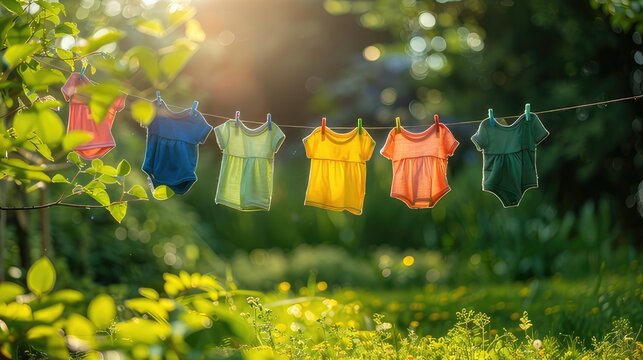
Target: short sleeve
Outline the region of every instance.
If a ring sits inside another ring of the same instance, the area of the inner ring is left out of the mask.
[[[226,122],[214,128],[217,143],[220,149],[223,150],[227,147],[227,141],[229,137],[229,129],[228,122]]]
[[[63,86],[62,85],[61,91],[65,100],[65,101],[69,102],[71,98],[75,93],[76,85],[76,80],[78,75],[76,73],[72,73]]]
[[[272,136],[272,147],[273,153],[279,152],[278,151],[285,139],[285,135],[281,129],[277,126],[274,123],[271,130],[273,135]]]
[[[544,126],[539,118],[534,114],[532,114],[529,122],[533,130],[531,131],[533,139],[536,145],[543,141],[549,134],[549,133]]]
[[[441,137],[442,141],[442,145],[445,152],[446,156],[452,156],[459,145],[459,143],[455,138],[449,129],[444,125],[443,126],[443,130],[442,134],[444,134],[445,135]]]
[[[477,131],[471,138],[472,141],[476,147],[478,151],[483,151],[488,145],[488,137],[486,128],[485,123],[486,125],[486,120],[481,122],[478,130]]]
[[[207,138],[212,130],[212,126],[208,123],[202,115],[201,113],[197,113],[198,115],[196,137],[195,141],[199,144],[204,144]]]
[[[380,153],[381,155],[390,160],[394,159],[393,158],[395,141],[395,129],[394,129],[390,131],[385,143],[383,147],[381,148]]]
[[[312,159],[313,157],[316,146],[315,147],[316,143],[315,135],[322,130],[320,128],[316,128],[313,132],[303,139],[304,146],[307,158],[308,158]]]
[[[112,105],[112,108],[117,112],[119,112],[123,110],[125,106],[126,97],[124,96],[121,96],[117,97]]]
[[[362,135],[361,144],[361,152],[363,160],[366,161],[370,160],[376,144],[375,142],[370,135],[369,133],[364,130],[364,134]]]

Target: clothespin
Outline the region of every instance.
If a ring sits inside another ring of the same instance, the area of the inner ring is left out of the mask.
[[[238,127],[240,124],[240,111],[236,111],[235,114],[235,125]]]
[[[493,109],[489,108],[491,109],[488,109],[488,115],[491,128],[492,127],[494,126],[496,121],[493,114]]]
[[[267,115],[268,130],[271,131],[272,129],[272,122],[271,115],[269,112]]]
[[[199,102],[195,100],[192,105],[190,114],[191,116],[195,115]]]
[[[358,132],[361,136],[362,132],[362,119],[360,116],[357,120],[358,126]]]
[[[525,115],[526,121],[528,121],[530,120],[530,116],[531,110],[530,105],[531,104],[527,103],[525,105]]]
[[[440,130],[439,126],[440,122],[439,120],[439,116],[438,114],[434,114],[434,120],[436,128],[437,135],[439,136],[439,128]]]
[[[396,117],[395,119],[396,125],[396,132],[399,133],[401,132],[401,126],[400,121],[401,123],[400,117]]]
[[[156,101],[158,106],[160,106],[162,101],[161,97],[160,92],[158,89],[156,92]]]
[[[322,135],[325,135],[326,125],[326,117],[322,117],[321,122],[321,129]]]
[[[84,75],[84,73],[86,69],[86,65],[83,65],[79,73],[79,79],[82,80]]]

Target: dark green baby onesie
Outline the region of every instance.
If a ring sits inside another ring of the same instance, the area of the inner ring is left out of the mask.
[[[477,132],[471,138],[477,149],[483,153],[483,175],[482,186],[483,190],[490,192],[497,196],[505,207],[517,206],[521,200],[524,193],[528,189],[538,187],[538,179],[536,167],[536,147],[549,133],[535,114],[531,113],[528,121],[523,113],[513,124],[504,126],[495,121],[492,127],[489,118],[482,121]]]

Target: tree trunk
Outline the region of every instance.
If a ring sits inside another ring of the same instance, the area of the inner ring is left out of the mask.
[[[30,241],[29,230],[29,216],[28,211],[23,210],[15,211],[15,214],[17,219],[16,240],[19,250],[20,264],[23,269],[28,269],[31,264],[31,258],[30,253],[31,249],[29,239]],[[20,187],[16,187],[20,200],[20,206],[24,206],[26,203],[26,194]]]
[[[41,244],[41,256],[46,256],[50,259],[53,259],[53,251],[51,233],[50,227],[50,223],[49,208],[40,209],[40,218]],[[47,201],[47,187],[44,187],[39,190],[40,198],[40,203],[44,205]]]
[[[6,281],[5,272],[4,254],[5,244],[6,231],[7,219],[7,211],[0,211],[0,282]],[[7,198],[6,193],[7,185],[3,180],[0,184],[0,201],[2,204],[6,204],[6,200]]]

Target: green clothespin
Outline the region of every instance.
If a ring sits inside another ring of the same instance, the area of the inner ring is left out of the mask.
[[[492,127],[494,126],[496,121],[493,114],[493,109],[489,108],[488,111],[488,116],[491,128]]]
[[[361,136],[362,132],[362,119],[360,116],[358,119],[358,132]]]
[[[395,119],[396,125],[396,132],[399,133],[401,132],[401,122],[400,117],[396,117]]]
[[[527,121],[531,120],[530,119],[530,115],[531,111],[530,104],[528,103],[526,103],[525,108],[525,116]]]

